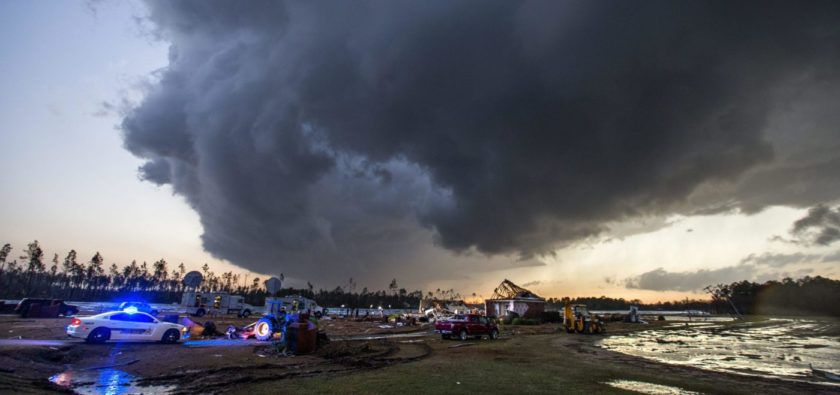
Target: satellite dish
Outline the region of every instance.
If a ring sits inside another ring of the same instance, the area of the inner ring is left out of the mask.
[[[203,281],[203,277],[201,273],[197,271],[191,271],[186,274],[183,279],[183,284],[188,287],[196,287],[200,285]]]
[[[276,277],[273,277],[269,279],[264,282],[266,289],[269,293],[269,294],[273,295],[281,289],[282,285],[282,280]]]

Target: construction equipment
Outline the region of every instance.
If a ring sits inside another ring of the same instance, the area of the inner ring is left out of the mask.
[[[606,332],[606,323],[599,317],[590,313],[585,304],[570,304],[570,298],[563,298],[564,304],[564,321],[563,325],[567,333],[598,334]]]
[[[313,352],[321,344],[330,342],[325,333],[319,331],[314,317],[310,317],[308,313],[299,313],[295,312],[287,314],[282,310],[279,314],[269,314],[264,316],[258,321],[244,328],[239,336],[246,339],[252,337],[262,341],[277,341],[285,344],[285,351],[294,354],[305,354]]]
[[[262,341],[275,340],[286,341],[286,331],[290,323],[298,321],[299,317],[297,313],[293,314],[286,314],[283,311],[280,315],[269,314],[262,317],[257,322],[246,328],[246,333],[253,336],[257,339]]]
[[[628,313],[624,318],[624,322],[631,323],[636,323],[647,324],[647,322],[642,319],[637,306],[630,306],[630,309]]]
[[[246,333],[262,341],[273,340],[286,340],[286,331],[289,326],[302,320],[308,322],[310,319],[310,313],[314,310],[317,315],[313,318],[317,323],[317,319],[321,314],[322,308],[316,304],[313,300],[298,296],[278,298],[266,297],[265,315],[255,323],[246,327]]]

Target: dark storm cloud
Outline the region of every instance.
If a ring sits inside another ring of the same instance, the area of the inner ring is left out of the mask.
[[[160,185],[166,184],[171,182],[171,170],[168,162],[164,159],[158,159],[156,160],[150,160],[140,167],[140,175],[142,179]]]
[[[820,245],[829,245],[840,239],[840,207],[832,208],[827,206],[819,205],[808,210],[807,215],[794,222],[793,226],[791,230],[791,234],[806,243]]]
[[[752,265],[736,265],[710,270],[704,269],[692,272],[672,272],[659,268],[626,280],[625,284],[626,288],[660,291],[676,291],[689,292],[702,290],[705,286],[754,278],[755,274]]]
[[[775,200],[748,198],[736,188],[742,176],[774,162],[774,146],[765,133],[774,114],[796,100],[789,90],[836,83],[838,51],[838,2],[521,2],[503,1],[261,2],[163,1],[150,3],[150,16],[160,38],[171,42],[170,63],[143,102],[123,119],[126,149],[151,162],[141,168],[142,176],[155,183],[170,183],[202,217],[204,247],[217,256],[255,270],[268,271],[294,264],[286,274],[338,276],[346,270],[376,270],[388,265],[446,267],[423,258],[431,234],[441,246],[460,253],[513,254],[526,258],[602,232],[609,222],[686,210],[688,200],[703,184],[732,184],[730,195],[705,197],[697,210],[725,203],[763,205]]]
[[[750,263],[758,265],[764,265],[772,267],[782,267],[797,263],[806,262],[816,262],[820,256],[816,254],[807,254],[796,252],[798,253],[786,254],[775,253],[751,254],[740,261],[744,264]]]
[[[662,291],[681,291],[688,292],[702,290],[705,286],[745,280],[754,281],[774,280],[786,277],[806,275],[813,272],[816,265],[835,264],[840,260],[840,251],[825,255],[798,253],[769,253],[751,254],[745,257],[737,264],[716,269],[702,269],[695,271],[673,272],[660,268],[623,280],[626,288]],[[801,265],[812,266],[803,268]],[[774,270],[787,270],[781,272]]]

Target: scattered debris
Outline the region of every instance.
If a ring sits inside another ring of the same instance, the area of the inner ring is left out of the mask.
[[[237,327],[233,325],[229,325],[226,331],[226,338],[230,340],[238,338],[238,332],[239,332]]]
[[[477,343],[460,343],[447,347],[450,348],[457,348],[471,346],[473,346]]]
[[[672,344],[685,345],[686,343],[682,340],[668,340],[661,338],[656,338],[656,342],[659,344]]]
[[[840,381],[840,375],[824,370],[814,368],[809,362],[809,366],[814,376],[826,379],[833,381]]]
[[[420,311],[423,315],[422,319],[427,319],[431,321],[435,321],[442,318],[448,317],[455,314],[461,314],[470,313],[472,309],[462,300],[425,299],[420,301]]]

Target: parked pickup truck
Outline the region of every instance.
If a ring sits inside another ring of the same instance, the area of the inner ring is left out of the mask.
[[[475,314],[468,314],[464,315],[458,314],[447,318],[438,320],[435,324],[435,331],[441,334],[443,339],[449,339],[454,336],[461,340],[466,340],[470,337],[474,337],[479,339],[483,336],[487,336],[490,339],[497,339],[499,335],[499,331],[497,325],[491,320],[486,317]]]
[[[65,304],[63,300],[59,299],[29,298],[23,298],[15,308],[14,313],[18,314],[23,318],[55,318],[61,315],[68,317],[79,313],[79,309],[77,306]]]

